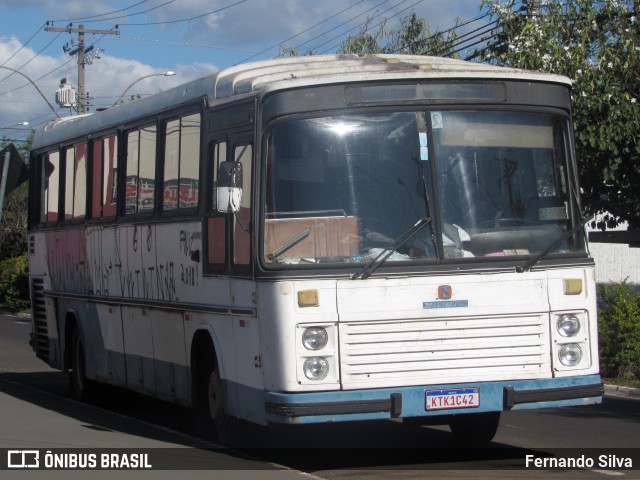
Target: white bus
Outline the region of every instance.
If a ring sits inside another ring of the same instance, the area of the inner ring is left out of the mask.
[[[502,411],[600,403],[604,389],[599,374],[594,264],[588,253],[581,214],[570,110],[570,81],[563,77],[432,57],[378,55],[374,56],[313,56],[272,60],[236,66],[156,95],[90,115],[54,120],[36,133],[31,157],[29,258],[33,306],[33,347],[38,357],[69,374],[72,391],[79,399],[89,399],[100,383],[112,384],[193,408],[220,442],[235,442],[238,419],[264,425],[402,418],[409,422],[449,424],[456,437],[474,442],[493,439]]]

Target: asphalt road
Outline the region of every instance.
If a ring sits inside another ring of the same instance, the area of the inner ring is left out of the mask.
[[[113,479],[196,480],[202,479],[291,480],[298,478],[309,478],[307,474],[281,466],[268,463],[240,452],[224,449],[184,432],[163,427],[161,422],[148,422],[133,415],[121,414],[116,409],[133,412],[148,405],[143,401],[138,403],[138,397],[112,391],[105,395],[100,405],[85,405],[69,398],[66,375],[50,368],[35,357],[28,344],[30,324],[26,319],[0,315],[0,479],[21,480]],[[156,402],[166,408],[157,410],[157,414],[161,417],[171,412],[170,405]]]
[[[230,453],[240,458],[258,459],[270,464],[279,464],[326,479],[447,478],[501,479],[506,478],[564,478],[571,479],[640,478],[640,399],[606,396],[602,405],[503,413],[500,428],[493,442],[485,448],[473,448],[455,443],[447,427],[417,427],[391,421],[308,426],[271,430],[248,428],[245,435],[258,447]],[[69,405],[66,377],[35,358],[27,343],[30,327],[27,320],[0,316],[0,387],[29,390],[29,395],[14,393],[13,397],[63,415],[79,417],[77,404]],[[193,418],[189,410],[117,390],[111,390],[98,406],[82,406],[92,413],[91,422],[97,435],[103,429],[130,434],[132,425],[144,426],[141,438],[163,441],[165,436],[178,435],[180,445],[198,444],[193,432]],[[555,469],[537,468],[534,463],[524,469],[527,457],[546,455],[594,461],[580,469]],[[617,464],[627,458],[633,459],[633,470]],[[45,396],[47,401],[37,400],[38,395]]]

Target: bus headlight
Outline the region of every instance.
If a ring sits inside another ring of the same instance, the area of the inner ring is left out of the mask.
[[[566,344],[561,347],[559,351],[559,360],[564,366],[571,367],[578,365],[581,362],[583,354],[582,350],[578,344],[573,343],[569,344]]]
[[[558,317],[556,325],[558,333],[564,337],[572,337],[576,335],[580,330],[580,321],[578,317],[574,314],[563,314]]]
[[[305,360],[303,366],[304,375],[310,380],[320,380],[324,379],[327,375],[329,371],[329,363],[325,358],[321,357],[310,357]]]
[[[310,327],[305,329],[302,335],[302,342],[304,346],[307,350],[319,350],[323,348],[327,345],[328,340],[328,336],[327,332],[325,328],[319,327]]]

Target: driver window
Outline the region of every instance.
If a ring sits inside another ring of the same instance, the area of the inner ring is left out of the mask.
[[[234,145],[233,156],[233,160],[240,163],[242,167],[243,176],[242,195],[240,209],[234,216],[233,227],[233,235],[234,239],[233,248],[233,256],[234,264],[246,266],[250,264],[250,243],[251,207],[251,180],[253,148],[250,143]]]
[[[206,248],[206,270],[210,272],[217,272],[224,271],[226,267],[226,216],[222,214],[217,213],[216,196],[216,190],[219,164],[226,160],[227,152],[227,142],[220,140],[212,144],[209,153],[209,169],[210,189],[209,202],[206,223],[206,233],[207,237]]]

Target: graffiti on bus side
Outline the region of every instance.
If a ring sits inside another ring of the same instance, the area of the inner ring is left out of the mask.
[[[106,297],[137,298],[160,301],[178,301],[179,290],[198,286],[200,277],[199,254],[201,233],[182,229],[174,238],[157,238],[154,226],[135,226],[121,229],[108,228],[83,231],[54,232],[47,235],[47,261],[54,290]]]
[[[201,239],[201,232],[193,232],[185,230],[180,230],[180,250],[183,257],[190,260],[186,262],[182,261],[180,264],[180,279],[182,284],[186,286],[198,286],[199,270],[199,263],[194,260],[194,254],[196,254],[199,260],[199,249],[198,244]]]
[[[90,281],[89,266],[87,262],[87,253],[84,232],[80,230],[73,230],[62,233],[47,233],[47,261],[52,284],[54,290],[84,294],[89,293],[90,287]]]

